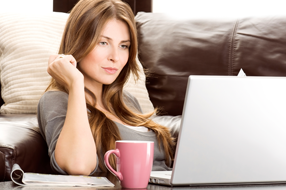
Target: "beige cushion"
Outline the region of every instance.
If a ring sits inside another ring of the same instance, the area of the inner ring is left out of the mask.
[[[137,62],[139,66],[140,70],[139,75],[140,73],[140,77],[139,80],[135,82],[133,75],[130,77],[124,88],[126,90],[130,93],[137,98],[142,109],[143,113],[148,113],[154,110],[153,104],[152,103],[149,98],[149,94],[146,88],[146,77],[144,73],[143,67],[137,57]]]
[[[51,79],[46,70],[49,56],[53,54],[57,54],[61,38],[65,23],[68,17],[68,13],[58,13],[53,12],[49,13],[37,14],[18,13],[0,13],[0,62],[1,92],[2,97],[5,103],[1,108],[0,113],[36,113],[38,102]],[[145,86],[145,76],[141,65],[139,61],[141,68],[141,79],[135,84],[134,79],[131,78],[125,88],[127,90],[137,98],[142,108],[143,112],[148,112],[153,110],[153,106],[149,99],[148,93]]]

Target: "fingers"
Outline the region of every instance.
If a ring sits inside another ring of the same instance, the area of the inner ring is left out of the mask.
[[[66,57],[65,56],[64,54],[61,54],[57,57],[62,58]]]
[[[54,72],[52,71],[60,70],[64,68],[69,67],[72,65],[75,67],[76,67],[76,62],[75,58],[71,55],[67,55],[62,54],[58,55],[51,55],[49,58],[48,66],[47,71],[50,75]]]
[[[50,64],[55,61],[60,60],[61,60],[61,59],[69,62],[73,64],[72,65],[76,66],[76,62],[75,58],[71,55],[68,55],[61,54],[57,55],[51,55],[49,58],[49,59],[48,63]]]
[[[60,65],[69,64],[73,65],[75,68],[77,65],[77,63],[75,59],[72,55],[68,55],[60,54],[58,55],[51,55],[49,58],[48,66],[47,70],[49,74],[51,74],[50,71],[51,73],[51,68],[54,68],[60,66]]]
[[[77,63],[75,59],[72,55],[67,55],[61,54],[57,56],[56,59],[57,60],[59,60],[69,62],[74,66],[76,67],[76,63]]]
[[[65,55],[62,54],[58,55],[54,55],[50,56],[49,61],[49,66],[48,64],[47,72],[58,82],[63,85],[71,86],[72,83],[78,79],[82,79],[83,77],[82,73],[76,68],[77,63],[75,59],[72,55]]]

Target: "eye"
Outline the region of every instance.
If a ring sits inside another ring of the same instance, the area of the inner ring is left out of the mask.
[[[129,49],[129,46],[127,45],[121,45],[120,47],[124,49]]]
[[[107,45],[107,42],[101,41],[103,42],[99,42],[99,44],[105,46],[103,45]]]

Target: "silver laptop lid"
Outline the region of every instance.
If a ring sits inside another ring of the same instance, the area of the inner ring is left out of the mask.
[[[181,125],[171,182],[174,185],[203,184],[268,183],[272,183],[286,181],[286,78],[282,77],[247,77],[225,76],[189,76]]]

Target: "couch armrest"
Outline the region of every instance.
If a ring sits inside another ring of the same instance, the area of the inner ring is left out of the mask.
[[[0,117],[0,181],[10,180],[10,174],[13,164],[16,163],[20,165],[22,169],[26,172],[48,173],[52,173],[50,166],[49,159],[46,142],[45,141],[39,132],[36,115],[26,114],[1,114]]]

